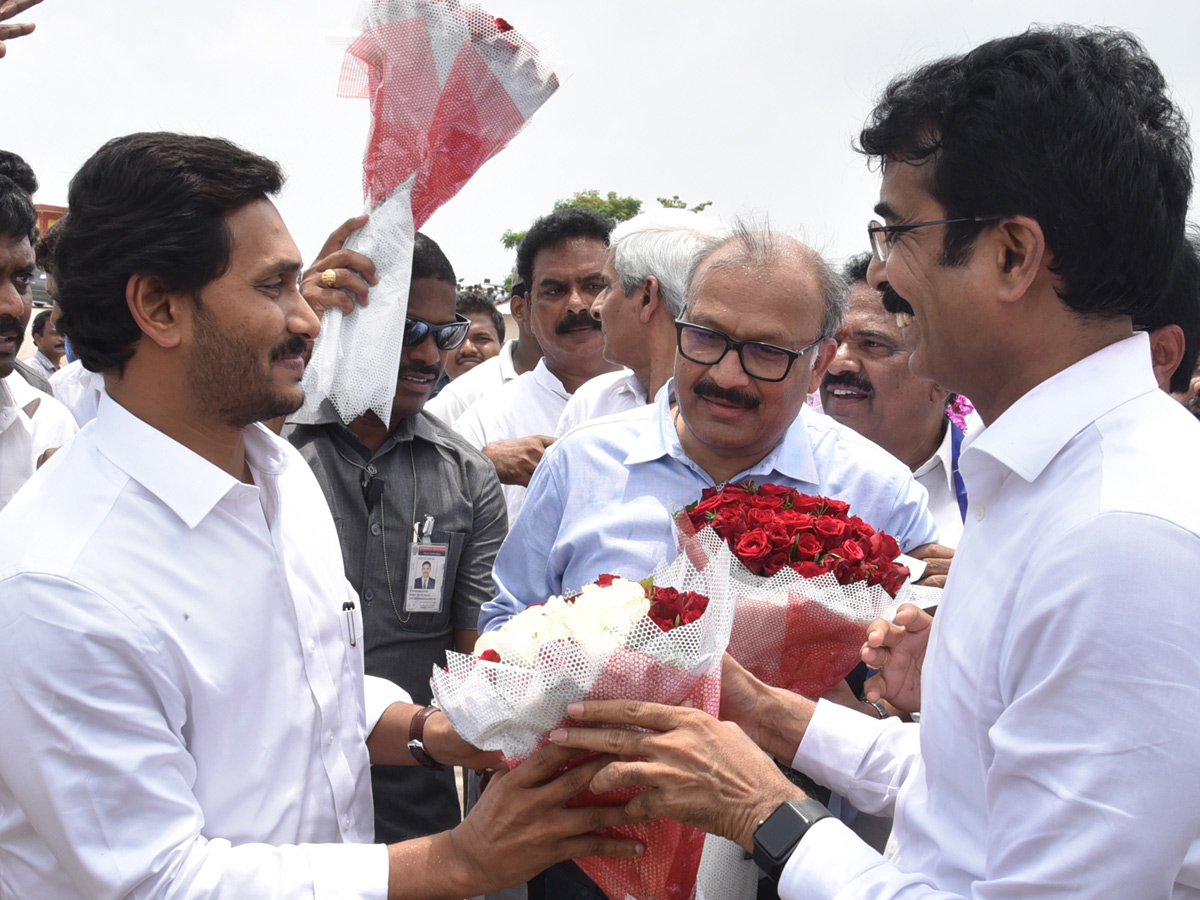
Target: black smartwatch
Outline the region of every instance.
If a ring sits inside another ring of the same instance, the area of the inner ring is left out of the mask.
[[[753,858],[758,867],[773,880],[778,880],[790,856],[801,839],[815,822],[832,815],[818,800],[809,798],[798,802],[790,801],[783,803],[767,818],[760,822],[753,836],[754,851]]]

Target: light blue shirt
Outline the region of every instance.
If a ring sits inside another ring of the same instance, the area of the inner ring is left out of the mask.
[[[543,602],[550,596],[575,591],[605,572],[640,580],[661,562],[673,560],[679,551],[673,516],[714,483],[711,477],[685,454],[673,425],[669,403],[674,387],[670,382],[651,405],[581,424],[549,448],[533,475],[523,507],[499,553],[494,569],[497,597],[482,606],[478,630],[490,631],[530,604]],[[907,467],[878,446],[806,405],[782,439],[762,461],[730,480],[780,484],[849,502],[852,514],[895,537],[905,551],[937,539],[937,529],[927,506],[927,491],[916,483]]]

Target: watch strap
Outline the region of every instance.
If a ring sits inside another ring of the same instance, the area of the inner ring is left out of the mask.
[[[788,801],[782,804],[768,817],[760,822],[754,834],[754,861],[762,871],[777,882],[789,858],[801,839],[816,822],[832,814],[817,800],[807,798],[801,801]]]
[[[423,740],[424,729],[427,719],[433,714],[442,710],[432,706],[426,706],[413,716],[410,722],[408,748],[412,756],[422,767],[433,770],[443,770],[443,766],[434,760],[425,747]]]

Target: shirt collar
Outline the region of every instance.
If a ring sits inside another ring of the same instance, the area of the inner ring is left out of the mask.
[[[502,381],[506,382],[511,380],[517,376],[513,360],[513,356],[516,344],[516,340],[510,340],[503,345],[498,356]]]
[[[808,437],[806,424],[808,417],[820,416],[805,404],[789,429],[767,456],[747,472],[777,472],[791,479],[808,483],[818,483],[818,474],[812,446]],[[627,465],[651,461],[667,456],[690,463],[679,440],[670,405],[675,396],[674,381],[672,377],[656,395],[647,425],[625,459]]]
[[[433,415],[423,410],[416,415],[404,417],[397,424],[393,433],[381,446],[378,452],[382,453],[392,445],[420,438],[437,445],[451,447],[451,443],[446,437],[445,432],[435,427],[432,422]],[[323,399],[315,410],[307,411],[301,410],[287,417],[288,425],[307,426],[333,426],[342,434],[361,444],[346,423],[342,421],[329,399]]]
[[[914,477],[919,478],[930,473],[940,465],[948,488],[953,493],[955,489],[953,474],[953,424],[945,418],[943,437],[935,453],[913,472]]]
[[[97,448],[107,459],[154,495],[179,516],[189,528],[194,528],[221,500],[230,490],[241,485],[240,481],[131,413],[105,393],[100,398],[97,415],[92,426]],[[274,480],[284,471],[289,461],[281,443],[261,425],[254,424],[242,429],[247,460],[253,472],[268,481]]]
[[[549,370],[543,356],[531,373],[532,378],[545,389],[555,394],[565,400],[569,400],[571,395],[565,388],[560,380]]]
[[[1144,333],[1138,333],[1128,338],[1109,345],[1050,377],[1022,396],[997,419],[965,444],[964,449],[989,455],[1029,482],[1034,481],[1069,441],[1092,422],[1126,402],[1159,389],[1150,364],[1149,337]]]

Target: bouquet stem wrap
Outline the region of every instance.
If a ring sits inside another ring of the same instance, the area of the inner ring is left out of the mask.
[[[727,548],[714,554],[713,564],[700,569],[686,555],[658,567],[653,575],[655,585],[702,593],[710,599],[706,612],[697,620],[665,632],[647,617],[638,623],[622,645],[614,646],[587,637],[554,640],[541,647],[535,668],[483,661],[475,657],[449,652],[447,669],[433,669],[432,686],[435,698],[461,736],[479,748],[499,750],[514,766],[546,743],[549,730],[570,723],[565,713],[567,703],[582,699],[633,699],[675,705],[687,700],[715,716],[719,710],[721,664],[733,620],[734,602],[729,579],[731,557]],[[612,900],[689,900],[693,895],[705,835],[696,829],[663,819],[611,830],[616,835],[641,841],[647,849],[642,859],[587,858],[576,861]],[[624,805],[634,795],[631,789],[598,796],[582,795],[572,804]]]
[[[343,323],[341,310],[328,310],[304,379],[307,408],[314,408],[327,397],[345,422],[370,409],[389,425],[402,344],[415,231],[521,130],[528,119],[558,87],[558,80],[531,43],[503,20],[456,0],[370,0],[357,26],[358,35],[349,46],[340,79],[339,96],[370,99],[372,122],[363,167],[364,194],[371,221],[345,245],[371,256],[381,281],[370,289],[368,306]]]

